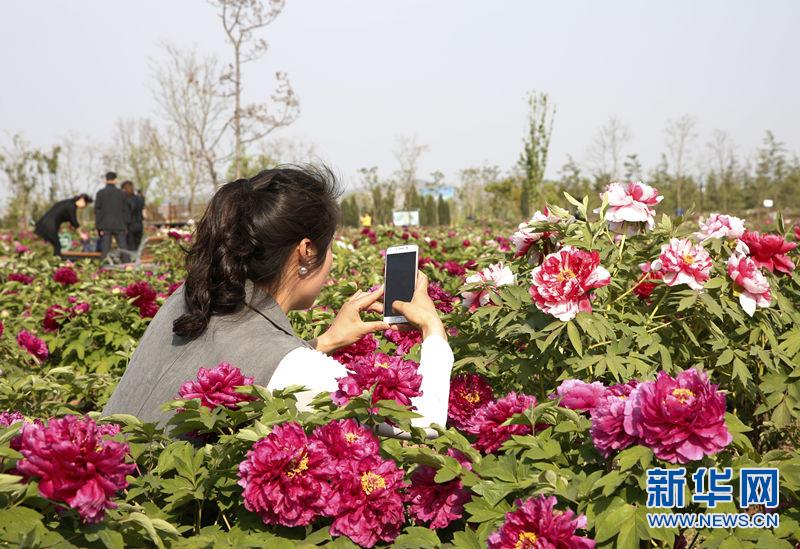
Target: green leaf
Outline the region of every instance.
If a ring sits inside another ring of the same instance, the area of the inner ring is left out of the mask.
[[[731,433],[743,433],[752,431],[753,429],[744,424],[738,417],[731,413],[726,412],[725,417],[726,426]]]
[[[634,524],[635,507],[627,503],[623,503],[595,516],[595,522],[596,534],[595,539],[598,543],[602,543],[618,534],[622,525],[627,523]]]
[[[435,474],[434,481],[437,483],[443,483],[451,480],[459,476],[463,471],[461,464],[455,459],[449,456],[442,456],[444,462]]]
[[[576,326],[572,321],[567,321],[567,333],[570,341],[573,347],[577,353],[581,356],[583,355],[583,351],[580,334]]]
[[[419,527],[409,527],[393,542],[392,547],[398,549],[419,549],[436,548],[441,547],[441,543],[438,537],[434,531],[427,528]]]
[[[114,530],[108,528],[104,528],[97,533],[99,538],[107,549],[124,549],[124,540],[122,534]]]

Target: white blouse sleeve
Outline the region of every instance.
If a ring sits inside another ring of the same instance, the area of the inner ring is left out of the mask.
[[[424,340],[421,347],[421,358],[418,372],[422,376],[421,387],[421,396],[412,398],[412,403],[421,417],[412,419],[413,426],[426,428],[433,423],[446,426],[450,384],[450,376],[454,360],[452,351],[448,343],[440,336],[432,335]],[[310,403],[319,392],[332,392],[338,389],[337,379],[347,375],[346,367],[334,359],[316,350],[300,347],[289,352],[280,362],[267,386],[267,390],[275,390],[294,385],[302,385],[309,389],[296,394],[299,410],[310,410]],[[384,424],[377,432],[389,436],[401,436],[408,434]],[[436,436],[435,431],[429,430],[429,436]]]

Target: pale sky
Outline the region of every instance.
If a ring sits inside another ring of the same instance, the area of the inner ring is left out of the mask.
[[[800,1],[557,1],[288,0],[283,14],[263,35],[271,45],[267,56],[246,68],[245,85],[249,98],[271,94],[275,70],[287,71],[301,102],[301,119],[278,135],[313,143],[321,157],[351,182],[360,167],[377,165],[385,176],[396,168],[392,152],[397,136],[412,136],[429,147],[419,166],[422,178],[438,168],[452,179],[461,168],[489,163],[508,169],[518,158],[526,121],[525,92],[534,89],[548,92],[558,107],[547,175],[554,176],[569,153],[582,162],[595,129],[613,114],[630,124],[633,139],[624,152],[637,152],[647,168],[657,162],[663,149],[666,120],[689,112],[698,119],[698,153],[715,127],[730,132],[741,154],[752,155],[768,128],[794,152],[800,150],[800,32]],[[100,0],[4,0],[0,6],[0,141],[19,131],[36,144],[47,145],[70,133],[98,142],[109,139],[116,118],[155,117],[155,106],[149,88],[149,59],[158,58],[162,40],[218,54],[224,61],[229,53],[214,8],[199,0],[139,0],[135,2]]]

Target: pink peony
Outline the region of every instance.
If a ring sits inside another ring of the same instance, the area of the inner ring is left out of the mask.
[[[418,330],[414,330],[402,331],[389,329],[383,332],[385,338],[393,343],[397,346],[395,354],[398,356],[404,356],[408,354],[412,347],[422,343],[422,333]]]
[[[60,305],[51,305],[46,311],[42,322],[42,326],[45,332],[56,332],[61,326],[66,317],[67,312]]]
[[[447,271],[450,276],[460,277],[466,274],[466,268],[457,262],[450,260],[442,262],[442,266],[446,272]]]
[[[438,483],[434,481],[437,470],[430,466],[422,465],[415,469],[411,476],[411,485],[408,491],[409,514],[418,522],[427,523],[429,528],[445,528],[452,522],[461,518],[463,514],[463,505],[471,500],[471,493],[458,478],[442,483]],[[468,457],[456,449],[451,448],[446,451],[449,456],[458,460],[464,468],[471,471],[472,467]]]
[[[372,547],[379,541],[390,543],[398,536],[405,521],[402,491],[406,487],[403,481],[404,473],[392,460],[385,460],[376,455],[350,462],[351,468],[342,470],[334,485],[335,498],[338,503],[330,529],[331,536],[344,535],[363,547]]]
[[[688,239],[680,240],[673,237],[668,244],[662,245],[660,257],[651,264],[652,271],[658,271],[663,277],[664,282],[669,286],[674,286],[684,284],[697,291],[702,290],[705,283],[709,278],[712,267],[712,260],[707,251],[700,245],[695,245]]]
[[[183,399],[201,399],[201,405],[212,409],[219,405],[231,409],[238,409],[238,403],[255,400],[255,397],[237,392],[236,387],[253,384],[253,377],[245,377],[238,368],[224,362],[211,369],[201,367],[198,372],[197,380],[190,380],[182,384],[179,390],[179,396]]]
[[[157,294],[156,290],[146,281],[139,281],[124,288],[125,298],[133,299],[132,304],[139,308],[141,318],[151,318],[155,316],[159,308],[156,302]]]
[[[609,201],[605,214],[605,218],[609,223],[609,227],[612,231],[632,235],[638,233],[643,226],[651,230],[654,226],[655,211],[653,207],[663,200],[663,196],[658,193],[657,189],[640,182],[630,182],[626,184],[614,183],[608,185],[605,192],[600,195]]]
[[[24,348],[27,352],[40,362],[46,361],[49,357],[49,350],[45,342],[26,330],[21,330],[17,336],[17,342],[20,348]]]
[[[102,520],[106,510],[118,507],[111,499],[118,491],[127,488],[126,476],[135,470],[135,465],[126,463],[125,459],[129,454],[128,444],[104,438],[108,432],[100,427],[91,419],[68,416],[59,419],[51,419],[46,425],[42,423],[25,423],[16,442],[20,453],[25,457],[17,463],[17,469],[26,479],[35,478],[39,480],[39,490],[42,496],[58,502],[62,502],[77,510],[83,522],[94,523]]]
[[[466,291],[461,294],[463,299],[462,305],[472,312],[479,307],[491,303],[491,291],[502,286],[515,284],[515,276],[509,268],[505,266],[501,262],[490,266],[478,273],[470,276],[466,278],[466,284],[481,284],[481,288],[473,291]]]
[[[771,272],[777,271],[786,274],[790,274],[794,271],[795,267],[793,262],[786,254],[797,247],[797,243],[789,242],[785,240],[783,236],[776,234],[765,234],[761,235],[756,231],[745,231],[740,240],[746,244],[750,255],[755,262],[756,266],[765,268]]]
[[[459,374],[451,380],[448,408],[448,417],[450,421],[457,429],[468,430],[478,410],[493,400],[492,388],[484,377],[478,374]]]
[[[595,446],[605,458],[610,455],[612,450],[621,450],[636,442],[637,437],[626,433],[623,423],[624,419],[625,402],[637,384],[636,380],[624,384],[616,385],[609,388],[590,411],[592,425],[590,431]]]
[[[258,513],[264,523],[294,526],[310,524],[325,506],[333,503],[331,490],[323,471],[326,455],[311,447],[304,431],[297,422],[276,425],[271,433],[255,443],[239,466],[239,485],[244,488],[243,493],[245,508],[252,512]]]
[[[56,269],[52,277],[54,281],[64,286],[72,285],[78,282],[78,277],[76,272],[72,268],[68,266],[64,266]]]
[[[30,249],[30,248],[24,245],[20,244],[18,244],[15,248],[16,253],[20,255],[21,255],[31,250]]]
[[[547,256],[541,265],[532,271],[532,285],[529,290],[533,301],[540,310],[563,321],[571,320],[580,311],[591,312],[590,293],[593,289],[610,284],[610,273],[600,265],[600,257],[597,251],[586,251],[570,246],[565,246],[560,250]]]
[[[705,456],[717,453],[733,441],[725,423],[725,413],[726,399],[724,393],[717,391],[718,386],[710,383],[705,372],[690,369],[682,372],[675,378],[661,371],[655,381],[641,383],[632,391],[625,403],[624,418],[624,429],[627,434],[635,436],[652,449],[656,457],[674,463],[684,463],[701,459]]]
[[[0,427],[8,427],[19,421],[25,422],[24,416],[18,411],[10,411],[6,410],[0,413]]]
[[[536,405],[536,397],[512,392],[502,398],[491,402],[481,408],[476,412],[475,417],[469,428],[469,432],[478,436],[473,447],[485,453],[492,453],[498,450],[503,443],[514,435],[530,435],[533,431],[530,425],[522,424],[502,425],[506,420]]]
[[[574,379],[569,379],[563,381],[556,390],[556,394],[551,396],[551,398],[560,398],[560,406],[574,410],[585,411],[591,411],[605,394],[607,389],[601,382],[586,383],[580,380]]]
[[[364,356],[370,355],[378,348],[378,340],[370,333],[362,337],[354,343],[338,350],[330,356],[345,365],[348,365],[358,358]]]
[[[364,357],[351,363],[347,369],[351,371],[347,376],[338,379],[339,390],[333,393],[332,397],[333,401],[340,405],[346,404],[349,400],[362,394],[364,390],[369,390],[375,387],[372,396],[372,404],[376,403],[381,400],[394,400],[399,403],[407,406],[411,406],[411,399],[421,395],[420,388],[422,379],[418,372],[418,363],[395,356],[389,356],[378,352],[378,354]]]
[[[14,272],[8,274],[7,279],[9,282],[16,281],[26,285],[30,285],[34,280],[33,276],[22,273],[18,273]]]
[[[453,310],[453,301],[455,300],[454,296],[446,291],[436,282],[431,282],[428,287],[428,295],[434,302],[436,309],[444,313],[451,313]]]
[[[741,237],[745,230],[743,220],[737,217],[716,213],[712,213],[704,220],[699,221],[700,230],[694,234],[701,244],[709,239],[720,239],[724,238],[731,239],[737,239]]]
[[[379,455],[380,451],[379,441],[373,432],[360,424],[354,419],[332,421],[325,425],[316,428],[311,437],[309,443],[311,447],[327,456],[323,468],[330,476],[335,476],[341,468],[347,466],[350,461],[363,459],[367,457]]]
[[[514,246],[515,251],[514,258],[530,255],[529,262],[532,265],[537,265],[541,263],[541,259],[546,255],[554,251],[558,244],[557,235],[550,231],[546,231],[536,232],[535,225],[544,223],[553,224],[560,222],[560,218],[550,213],[546,206],[543,211],[536,211],[528,222],[520,223],[517,230],[510,238],[511,242]]]
[[[565,511],[554,510],[558,498],[552,496],[540,496],[523,501],[518,498],[515,502],[517,510],[507,513],[504,524],[488,538],[487,549],[592,549],[596,546],[594,540],[574,534],[577,529],[586,529],[587,521],[584,515],[576,516],[570,508]]]
[[[771,292],[769,283],[752,258],[737,254],[732,254],[727,263],[727,271],[739,291],[739,301],[744,311],[752,317],[757,307],[769,308],[771,301]]]

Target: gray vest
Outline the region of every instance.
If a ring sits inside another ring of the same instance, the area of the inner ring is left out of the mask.
[[[104,416],[119,413],[135,415],[145,422],[158,422],[162,427],[174,413],[160,410],[161,405],[177,398],[180,384],[195,378],[200,367],[211,368],[222,362],[227,362],[241,370],[244,375],[254,377],[254,384],[266,386],[278,365],[287,353],[298,347],[313,348],[312,344],[297,337],[287,317],[272,297],[260,290],[254,290],[254,286],[249,280],[246,285],[246,306],[238,313],[211,316],[207,330],[200,336],[190,341],[173,334],[172,322],[186,312],[183,285],[167,299],[149,325],[122,377],[103,411]]]

